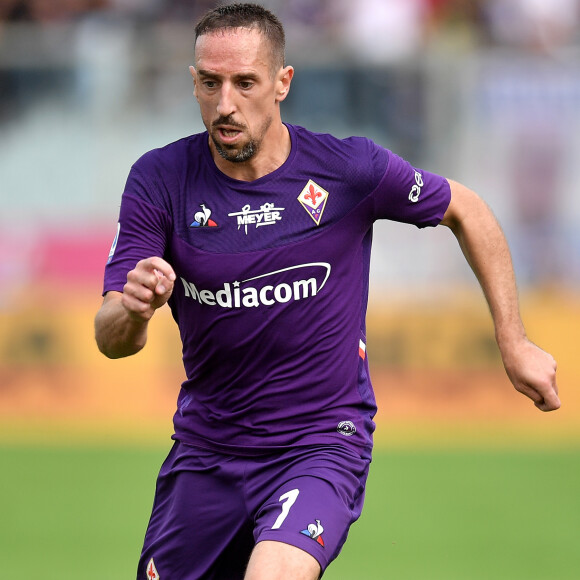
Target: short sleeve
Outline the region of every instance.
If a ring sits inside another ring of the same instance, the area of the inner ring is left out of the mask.
[[[371,195],[374,201],[374,219],[385,219],[412,224],[420,228],[438,225],[442,219],[449,204],[451,195],[449,183],[445,178],[430,172],[415,168],[410,163],[390,151],[387,168],[381,181]]]
[[[117,233],[111,249],[105,271],[104,286],[103,293],[113,290],[121,292],[127,280],[127,274],[140,260],[155,256],[164,257],[167,249],[169,233],[171,229],[171,218],[165,211],[157,207],[149,201],[151,184],[147,182],[146,178],[133,168],[128,178],[122,198]]]

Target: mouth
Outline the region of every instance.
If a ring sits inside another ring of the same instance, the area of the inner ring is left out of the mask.
[[[243,132],[238,128],[230,126],[217,126],[215,128],[222,142],[227,143],[231,143],[237,140],[237,139]]]

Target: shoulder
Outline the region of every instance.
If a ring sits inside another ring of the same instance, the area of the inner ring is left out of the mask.
[[[145,175],[155,176],[159,177],[166,171],[173,172],[178,168],[186,166],[192,163],[196,163],[202,157],[203,151],[203,146],[207,138],[206,133],[199,133],[182,138],[166,145],[162,147],[153,149],[145,153],[133,164],[132,169],[137,171]]]
[[[171,205],[170,199],[181,196],[184,190],[187,179],[193,168],[198,167],[202,164],[204,133],[185,137],[162,147],[151,150],[142,155],[132,166],[124,190],[124,196],[132,196],[168,211]]]
[[[301,159],[303,163],[326,167],[347,181],[354,183],[361,181],[369,188],[372,184],[377,184],[385,173],[388,165],[391,152],[365,136],[349,136],[344,138],[325,133],[316,133],[298,126],[292,126],[297,144],[297,148],[301,155]]]
[[[311,131],[300,126],[292,125],[288,125],[294,133],[299,144],[321,149],[333,151],[339,154],[343,151],[364,153],[374,149],[380,149],[380,146],[375,143],[370,139],[362,136],[358,136],[338,137],[332,134],[315,132]]]

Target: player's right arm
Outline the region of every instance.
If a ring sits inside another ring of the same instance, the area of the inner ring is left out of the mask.
[[[109,358],[120,358],[136,354],[145,346],[147,339],[147,330],[149,322],[156,310],[168,301],[172,293],[176,277],[171,265],[161,258],[151,257],[140,261],[127,275],[127,281],[122,292],[110,291],[106,294],[102,305],[95,318],[95,337],[99,350]]]

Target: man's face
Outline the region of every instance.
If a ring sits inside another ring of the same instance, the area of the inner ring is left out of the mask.
[[[281,90],[280,73],[273,74],[270,47],[268,43],[257,29],[236,28],[217,31],[200,36],[196,44],[196,66],[191,68],[195,88],[194,93],[200,105],[201,116],[216,151],[227,161],[236,162],[248,161],[258,152],[275,116],[279,114],[277,93]]]

